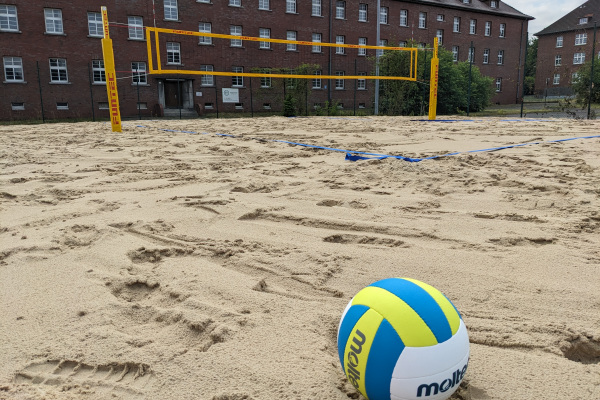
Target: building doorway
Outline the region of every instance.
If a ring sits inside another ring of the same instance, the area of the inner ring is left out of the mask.
[[[159,82],[159,101],[165,109],[193,109],[193,98],[192,96],[193,80],[177,79],[165,79],[160,81]]]
[[[165,108],[179,108],[183,106],[181,100],[183,92],[182,83],[181,81],[166,81],[164,87]]]

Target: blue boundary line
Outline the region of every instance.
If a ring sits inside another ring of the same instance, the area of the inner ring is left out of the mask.
[[[250,139],[262,142],[270,141],[271,142],[282,143],[309,148],[345,153],[345,160],[349,161],[370,160],[380,160],[389,158],[401,160],[408,162],[414,163],[462,154],[485,152],[489,152],[540,144],[549,143],[556,143],[576,140],[600,138],[600,135],[568,138],[546,141],[541,141],[518,144],[501,146],[497,147],[482,149],[456,152],[444,154],[421,158],[414,158],[397,155],[390,155],[375,153],[356,151],[308,144],[283,140],[275,139],[270,140],[261,138],[250,137]],[[205,135],[210,135],[210,133],[204,132],[187,131],[159,128],[154,128],[161,131],[176,133],[184,133],[196,135],[200,134]],[[214,133],[216,136],[236,138],[239,136],[230,134]],[[144,125],[135,125],[135,127],[142,128],[152,128]],[[457,120],[463,122],[466,120]]]

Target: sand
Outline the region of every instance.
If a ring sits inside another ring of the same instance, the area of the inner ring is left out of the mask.
[[[415,278],[435,286],[454,302],[469,329],[472,355],[465,381],[454,399],[600,399],[600,142],[598,138],[530,145],[492,152],[468,153],[413,164],[396,159],[349,162],[342,152],[308,148],[274,141],[282,140],[335,148],[416,157],[600,134],[600,122],[567,120],[521,121],[494,119],[431,124],[401,117],[331,118],[274,118],[127,122],[121,134],[111,133],[107,123],[0,126],[1,155],[0,198],[0,399],[359,399],[343,374],[337,357],[336,332],[341,313],[353,294],[376,280],[395,276]],[[198,133],[169,132],[160,128]]]

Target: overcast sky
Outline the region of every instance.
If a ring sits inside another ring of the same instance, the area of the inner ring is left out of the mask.
[[[540,31],[565,15],[587,1],[588,0],[509,0],[504,2],[509,5],[525,14],[529,15],[535,18],[535,20],[530,21],[528,29],[531,37],[531,35]]]

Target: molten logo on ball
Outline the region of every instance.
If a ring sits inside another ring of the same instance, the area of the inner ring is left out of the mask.
[[[354,387],[370,400],[415,400],[419,399],[438,400],[448,399],[459,386],[467,370],[469,354],[469,344],[467,330],[458,312],[452,303],[438,290],[420,281],[404,278],[392,278],[376,282],[358,292],[345,309],[338,330],[338,349],[340,361],[349,380]]]

